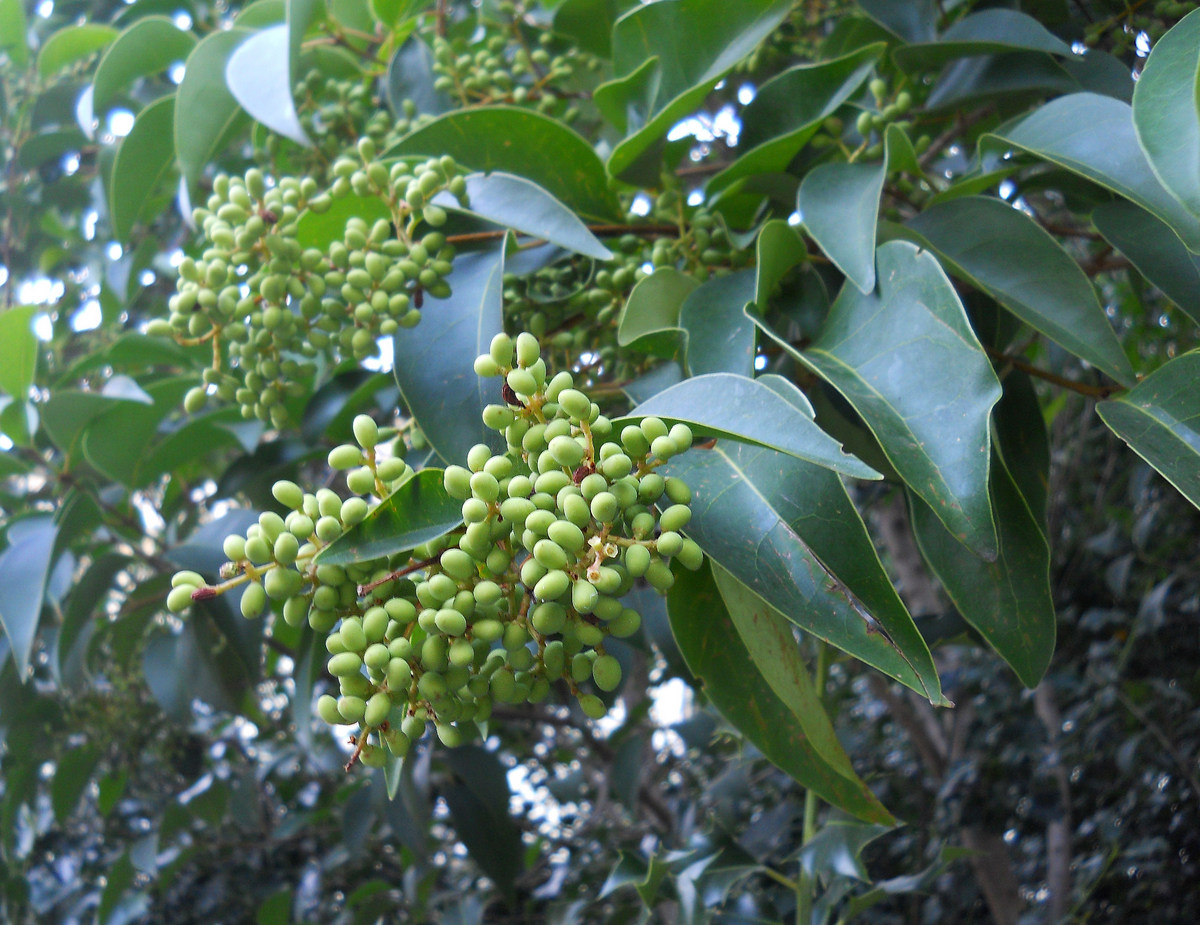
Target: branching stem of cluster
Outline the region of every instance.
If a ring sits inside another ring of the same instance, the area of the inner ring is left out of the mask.
[[[358,587],[359,597],[364,596],[376,588],[390,581],[407,575],[425,568],[439,561],[439,556],[434,556],[408,565],[394,571],[385,576],[370,583]]]
[[[1105,399],[1118,392],[1125,391],[1124,387],[1118,385],[1098,386],[1078,382],[1041,369],[1021,359],[985,345],[985,351],[993,358],[1035,377],[1094,399]]]
[[[609,224],[595,224],[586,226],[591,233],[599,237],[609,237],[627,234],[633,234],[642,237],[674,237],[679,235],[679,227],[669,224],[632,224],[613,223]],[[447,243],[455,245],[502,239],[511,232],[507,229],[499,229],[492,231],[475,232],[446,236]],[[548,242],[534,238],[524,243],[524,247],[538,246]]]

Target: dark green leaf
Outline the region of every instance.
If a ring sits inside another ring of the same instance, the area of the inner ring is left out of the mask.
[[[782,172],[819,129],[823,120],[834,113],[866,80],[885,48],[883,44],[873,44],[832,60],[793,67],[767,81],[742,112],[742,130],[739,136],[739,155],[733,163],[712,178],[706,186],[707,195],[714,196],[740,179],[758,174]]]
[[[398,331],[394,338],[394,373],[405,404],[436,452],[448,464],[462,464],[472,445],[496,441],[497,435],[483,425],[481,417],[484,406],[501,401],[499,380],[478,378],[473,369],[474,359],[487,351],[492,338],[502,330],[502,279],[504,271],[504,248],[500,248],[457,256],[453,276],[453,294],[446,300],[427,299],[422,321],[414,329]]]
[[[728,615],[754,666],[791,715],[790,722],[800,727],[814,758],[820,760],[841,776],[861,787],[869,798],[869,792],[854,771],[829,718],[802,656],[791,622],[718,565],[713,564],[712,573]]]
[[[997,198],[961,197],[926,209],[905,223],[910,234],[901,233],[933,251],[949,270],[992,296],[1023,321],[1121,383],[1130,386],[1136,378],[1090,281],[1069,254],[1029,216]]]
[[[100,393],[66,390],[55,390],[48,401],[41,406],[42,424],[53,442],[66,453],[71,453],[77,440],[86,426],[99,415],[123,402],[131,402],[147,405],[153,405],[153,398],[144,392],[135,381],[125,376],[116,376],[107,383]]]
[[[1131,106],[1113,98],[1090,93],[1080,93],[1055,99],[1030,115],[990,137],[1059,165],[1116,192],[1145,208],[1170,226],[1193,253],[1200,253],[1200,220],[1164,189],[1155,176],[1135,136]]]
[[[680,312],[686,299],[700,285],[693,277],[671,267],[661,267],[635,285],[622,309],[618,322],[617,340],[620,345],[661,357],[674,357],[679,353],[681,344]]]
[[[225,81],[231,94],[250,116],[273,131],[303,146],[311,147],[312,143],[301,125],[293,102],[289,47],[289,25],[282,24],[254,33],[234,49],[225,67]]]
[[[897,48],[892,56],[897,65],[904,70],[915,70],[935,67],[955,58],[961,57],[1017,51],[1035,51],[1070,57],[1072,52],[1070,47],[1051,33],[1034,18],[1018,11],[1003,9],[987,9],[972,13],[959,20],[938,37],[937,41],[915,43]]]
[[[704,683],[705,693],[720,713],[770,760],[795,779],[819,794],[822,798],[860,818],[891,822],[891,817],[860,780],[845,777],[821,758],[806,735],[796,716],[759,673],[749,669],[750,655],[731,619],[708,565],[696,573],[680,572],[668,596],[668,610],[674,635],[691,672]]]
[[[1190,253],[1170,227],[1142,208],[1126,201],[1114,201],[1100,206],[1092,214],[1092,220],[1100,234],[1114,247],[1123,254],[1148,281],[1159,289],[1196,323],[1200,325],[1200,258]]]
[[[226,63],[235,48],[251,34],[248,30],[236,28],[214,32],[200,41],[187,58],[184,76],[178,90],[173,129],[174,145],[181,171],[190,182],[194,182],[214,155],[223,149],[248,120],[245,113],[227,87],[225,80]]]
[[[110,187],[110,214],[114,237],[127,243],[136,222],[153,219],[153,207],[167,190],[167,182],[176,161],[172,135],[175,115],[175,95],[157,99],[139,113],[129,133],[122,141],[115,157]]]
[[[75,644],[85,642],[92,630],[91,621],[100,613],[117,574],[129,564],[129,557],[118,553],[108,552],[97,558],[71,590],[64,612],[62,624],[56,637],[51,665],[60,683],[67,688],[74,688],[85,679],[72,675],[73,667],[81,663]]]
[[[29,137],[20,147],[17,157],[17,164],[25,168],[35,168],[48,161],[60,159],[67,151],[77,151],[86,144],[87,138],[80,130],[72,128],[63,130],[56,129],[40,132]]]
[[[722,372],[747,377],[754,375],[756,327],[744,310],[755,298],[756,270],[746,268],[724,276],[713,277],[688,294],[679,312],[679,324],[686,334],[686,364],[692,375]]]
[[[411,101],[419,114],[436,115],[443,113],[452,107],[452,102],[442,93],[434,89],[433,84],[435,76],[432,53],[420,37],[413,35],[401,44],[389,62],[387,76],[387,98],[393,113],[398,119],[406,117],[404,106],[405,101]]]
[[[942,701],[929,653],[906,613],[880,585],[870,558],[861,563],[851,561],[848,550],[863,551],[858,535],[861,523],[848,519],[831,528],[821,520],[830,509],[845,513],[853,507],[812,473],[815,468],[768,449],[721,441],[711,450],[694,450],[672,459],[664,471],[687,482],[693,490],[692,517],[686,532],[718,564],[798,626],[893,677],[937,703]],[[845,562],[852,567],[843,580],[840,573]],[[838,547],[840,538],[854,543],[852,547]],[[869,604],[859,598],[870,594]]]
[[[847,284],[831,307],[824,329],[809,349],[802,352],[763,327],[783,348],[835,387],[851,404],[877,438],[888,459],[912,489],[930,504],[954,535],[978,554],[989,558],[996,554],[996,539],[987,492],[987,473],[990,454],[989,413],[1002,392],[991,366],[970,327],[955,290],[933,257],[908,243],[896,241],[883,244],[877,251],[879,290],[866,296]]]
[[[391,494],[361,522],[320,552],[315,559],[322,564],[342,565],[389,555],[408,550],[445,534],[462,523],[461,503],[446,495],[441,469],[423,469],[405,482]]]
[[[783,220],[772,220],[763,225],[756,243],[756,278],[754,299],[756,311],[760,314],[765,311],[771,296],[788,271],[802,261],[808,255],[804,243],[796,229]]]
[[[797,388],[776,375],[753,379],[727,373],[715,373],[690,378],[662,391],[635,407],[629,415],[615,420],[614,425],[651,415],[689,425],[699,434],[726,438],[778,451],[856,478],[879,479],[879,474],[854,457],[844,452],[838,443],[815,424],[811,407]]]
[[[561,122],[536,112],[511,106],[485,106],[450,112],[417,129],[386,152],[385,157],[418,155],[435,156],[450,154],[463,166],[488,173],[499,171],[522,177],[536,184],[586,220],[601,222],[612,221],[619,213],[619,207],[610,191],[603,163],[588,141]]]
[[[147,389],[154,403],[149,406],[138,402],[123,402],[105,411],[89,424],[82,437],[82,449],[89,462],[98,470],[117,482],[132,487],[140,486],[157,474],[150,471],[147,450],[162,420],[178,408],[187,390],[195,384],[191,377],[177,377],[152,383]]]
[[[1038,397],[1031,378],[1028,374],[1016,369],[1009,371],[1004,379],[1004,393],[995,410],[995,430],[996,448],[1044,535],[1047,531],[1046,526],[1050,463],[1049,439]]]
[[[196,44],[195,36],[177,27],[167,16],[148,16],[134,22],[107,48],[96,69],[93,81],[92,110],[97,114],[103,114],[116,94],[129,86],[136,78],[159,73],[176,61],[184,62]]]
[[[91,778],[100,754],[100,748],[97,744],[91,743],[80,747],[68,749],[59,760],[51,784],[51,802],[55,817],[59,824],[63,824],[70,815]]]
[[[1053,654],[1056,624],[1049,582],[1049,548],[1041,527],[1027,505],[1002,460],[994,458],[991,467],[991,491],[998,530],[998,554],[993,561],[984,561],[970,552],[950,534],[926,504],[914,495],[909,495],[912,524],[920,550],[965,621],[971,624],[1013,669],[1024,684],[1032,688],[1040,681]]]
[[[1133,119],[1139,143],[1156,177],[1194,216],[1200,216],[1200,66],[1200,10],[1194,10],[1156,41],[1137,82],[1133,97]]]
[[[489,174],[471,174],[466,177],[468,206],[463,208],[447,191],[434,196],[433,202],[447,209],[466,213],[596,259],[609,260],[613,255],[588,229],[574,212],[537,184],[518,176],[497,171]]]
[[[1098,404],[1097,409],[1103,421],[1140,456],[1156,469],[1196,506],[1200,508],[1200,387],[1200,351],[1192,351],[1169,361],[1124,395]]]
[[[731,5],[723,0],[682,0],[636,6],[615,23],[612,45],[615,80],[596,89],[593,100],[604,115],[627,137],[614,149],[607,166],[610,176],[632,179],[634,174],[657,179],[660,146],[672,125],[696,109],[719,79],[748,54],[782,22],[791,8],[791,0],[747,0]]]
[[[801,184],[797,201],[797,208],[805,228],[834,264],[864,293],[868,293],[875,287],[875,240],[880,198],[887,170],[886,163],[870,165],[835,162],[820,165],[807,173]]]
[[[504,893],[512,894],[515,879],[521,874],[524,866],[520,832],[510,817],[508,809],[510,796],[505,769],[495,754],[475,745],[446,750],[441,757],[451,771],[451,779],[442,789],[456,833],[472,857]]]
[[[15,306],[0,313],[0,389],[19,401],[27,399],[33,379],[37,360],[38,344],[32,325],[33,319],[40,309],[36,306]]]
[[[11,523],[6,531],[7,547],[0,555],[0,571],[5,577],[0,584],[0,626],[7,638],[22,682],[26,679],[42,606],[46,582],[59,529],[50,515],[37,514]]]
[[[163,630],[153,633],[145,643],[143,658],[143,669],[148,686],[165,713],[176,721],[185,723],[191,718],[193,701],[198,700],[221,710],[233,712],[239,709],[242,696],[250,685],[242,660],[228,657],[223,636],[198,608],[179,633]]]
[[[620,13],[631,4],[631,0],[565,0],[555,8],[553,24],[556,32],[569,36],[583,49],[604,59],[612,56],[612,35],[613,27]]]
[[[931,42],[935,37],[938,11],[933,0],[859,0],[858,4],[870,17],[895,35],[910,43]]]
[[[68,26],[56,32],[47,39],[38,54],[37,65],[38,74],[43,78],[48,78],[67,66],[105,47],[116,39],[119,31],[109,26],[93,23]]]

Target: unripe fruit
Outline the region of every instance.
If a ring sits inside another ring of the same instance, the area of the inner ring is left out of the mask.
[[[465,616],[457,611],[443,608],[437,611],[435,619],[435,625],[439,631],[451,636],[460,636],[466,631],[467,623]]]
[[[693,540],[689,538],[685,538],[681,547],[676,556],[678,562],[690,571],[694,571],[700,568],[703,563],[703,552],[698,544]]]
[[[223,552],[227,559],[232,562],[238,562],[245,558],[246,550],[246,540],[240,536],[234,535],[226,537],[223,543]]]
[[[652,587],[663,593],[669,591],[674,582],[674,577],[666,563],[662,559],[652,561],[646,572],[645,577]]]
[[[303,580],[299,573],[291,569],[283,568],[276,568],[267,573],[264,577],[263,587],[268,597],[272,600],[286,600],[299,592],[303,584]],[[291,538],[291,533],[283,535]]]
[[[620,507],[616,498],[611,492],[603,491],[593,497],[590,506],[591,515],[600,523],[612,523],[620,512]]]
[[[529,367],[536,363],[540,356],[540,346],[537,338],[527,332],[521,332],[516,339],[516,352],[517,362],[520,367]]]
[[[200,574],[191,570],[183,570],[176,573],[172,576],[171,583],[172,588],[183,585],[188,585],[194,588],[205,586],[206,582]]]
[[[364,717],[367,702],[361,697],[350,695],[344,695],[337,700],[338,711],[346,724],[359,723]]]
[[[537,384],[535,379],[526,369],[520,368],[514,368],[508,373],[506,380],[509,386],[514,392],[529,396],[535,394],[537,390]]]
[[[406,690],[411,680],[411,667],[406,659],[393,657],[389,661],[386,668],[386,677],[389,689],[393,691]]]
[[[386,669],[391,659],[391,656],[387,646],[380,642],[376,642],[369,646],[363,656],[363,662],[367,667],[376,671],[382,671]]]
[[[184,398],[184,408],[187,413],[191,414],[195,414],[201,411],[207,402],[208,396],[205,387],[198,386],[188,390]]]
[[[167,606],[170,611],[178,613],[186,609],[192,602],[192,593],[196,587],[188,584],[182,584],[174,587],[168,595],[167,600]]]
[[[670,557],[677,555],[681,549],[684,541],[682,536],[678,533],[673,531],[665,531],[659,537],[656,543],[656,549],[661,556]]]
[[[332,449],[328,456],[328,464],[332,469],[343,470],[354,468],[363,465],[363,454],[359,447],[348,444],[343,444]]]
[[[299,541],[291,532],[282,532],[276,539],[273,550],[275,560],[286,567],[295,562],[299,549]]]
[[[375,694],[370,698],[365,707],[363,721],[367,726],[374,727],[378,726],[386,720],[391,710],[391,700],[387,693],[382,691]]]
[[[599,590],[587,580],[580,578],[573,583],[572,590],[572,605],[579,614],[588,614],[592,612],[599,598]]]
[[[556,600],[566,593],[570,582],[569,577],[565,571],[556,569],[548,572],[537,582],[534,588],[534,595],[536,599],[544,601]]]
[[[574,438],[567,436],[557,436],[550,441],[548,450],[558,464],[573,469],[579,465],[583,458],[584,449]]]
[[[624,557],[625,564],[631,576],[638,578],[644,575],[651,562],[651,553],[646,547],[639,544],[627,548]]]
[[[667,508],[662,514],[659,521],[660,528],[665,532],[682,530],[691,519],[691,509],[683,504],[676,504]]]
[[[267,598],[266,592],[262,585],[251,581],[246,587],[240,602],[240,610],[243,616],[249,619],[256,617],[261,613],[266,604]]]
[[[369,450],[374,448],[378,441],[378,425],[369,415],[361,414],[355,417],[352,425],[355,438],[363,449]]]
[[[281,480],[274,483],[272,487],[272,494],[282,505],[294,511],[301,510],[303,503],[303,492],[296,483],[286,480]]]
[[[362,666],[362,660],[359,655],[354,652],[346,651],[333,656],[329,659],[327,667],[330,674],[339,678],[353,675],[359,672]]]
[[[584,393],[574,389],[564,389],[558,396],[558,402],[563,411],[567,413],[573,420],[580,420],[588,417],[590,413],[591,402]]]
[[[446,468],[443,477],[444,487],[450,496],[458,500],[465,500],[471,497],[471,488],[470,484],[471,472],[462,466],[452,465]]]
[[[494,336],[489,347],[489,354],[499,368],[508,368],[512,366],[514,345],[512,340],[507,334],[501,333]]]
[[[688,504],[691,500],[691,491],[687,483],[680,479],[673,477],[668,477],[665,482],[665,492],[669,500],[675,504]]]
[[[601,655],[594,661],[592,668],[592,674],[597,687],[606,692],[615,691],[620,684],[622,673],[620,664],[616,658],[610,655]]]
[[[586,694],[579,697],[578,701],[581,709],[584,714],[591,719],[598,720],[604,717],[607,713],[607,709],[601,699],[594,695]]]
[[[322,720],[331,725],[339,725],[345,722],[338,708],[338,702],[336,698],[328,694],[324,694],[317,700],[317,711]]]

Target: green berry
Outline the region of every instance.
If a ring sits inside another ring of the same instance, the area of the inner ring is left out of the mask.
[[[167,606],[170,611],[178,613],[189,607],[192,602],[192,593],[195,589],[195,586],[188,584],[182,584],[174,587],[168,595],[167,600]]]
[[[250,619],[257,617],[265,607],[267,600],[267,594],[262,585],[252,581],[246,587],[240,600],[240,611],[245,618]]]
[[[354,652],[343,652],[331,657],[327,664],[328,672],[335,677],[345,677],[358,673],[362,667],[362,658]]]
[[[580,696],[578,701],[581,709],[584,714],[591,719],[598,720],[604,717],[607,713],[607,709],[601,699],[594,695],[586,694]]]
[[[378,426],[372,418],[365,414],[355,416],[352,426],[355,438],[361,447],[365,450],[373,449],[378,441]]]
[[[598,688],[606,692],[615,691],[620,684],[622,673],[620,664],[616,658],[610,655],[602,655],[597,658],[593,664],[592,669],[593,678]]]
[[[332,449],[328,456],[328,465],[334,470],[348,470],[363,465],[363,455],[361,450],[358,446],[343,444]]]

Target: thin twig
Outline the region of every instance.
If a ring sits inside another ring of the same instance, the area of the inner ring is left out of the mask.
[[[1039,368],[1019,358],[985,345],[984,349],[989,356],[1035,377],[1091,398],[1102,399],[1126,390],[1121,385],[1102,386],[1094,386],[1072,380]]]

